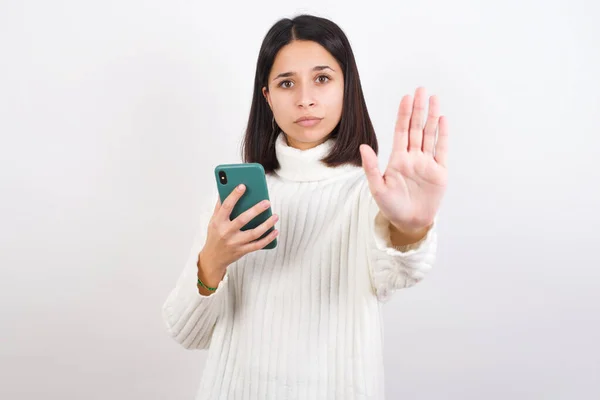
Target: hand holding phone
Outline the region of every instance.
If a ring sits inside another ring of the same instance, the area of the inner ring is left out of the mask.
[[[214,172],[220,199],[222,203],[235,189],[241,185],[245,185],[245,191],[230,211],[230,220],[233,220],[252,207],[264,200],[270,200],[268,190],[264,168],[258,163],[239,163],[237,164],[223,164],[216,167]],[[271,208],[267,207],[264,211],[250,220],[240,228],[242,231],[254,229],[264,222],[272,216]],[[275,248],[277,244],[277,240],[273,240],[264,247],[264,249],[270,249]],[[264,235],[270,234],[273,228],[270,228]]]
[[[263,249],[271,249],[276,247],[278,231],[273,227],[278,220],[278,216],[271,213],[270,203],[264,174],[264,170],[260,164],[231,164],[218,166],[215,170],[219,194],[213,213],[208,226],[206,242],[198,257],[198,264],[201,269],[200,274],[208,283],[216,284],[221,280],[227,267],[248,253]]]

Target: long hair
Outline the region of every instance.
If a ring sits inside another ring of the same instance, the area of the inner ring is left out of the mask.
[[[276,56],[280,49],[294,40],[314,41],[322,46],[335,58],[342,68],[344,79],[344,94],[341,120],[328,136],[336,139],[335,147],[322,160],[326,165],[333,167],[348,163],[361,167],[360,144],[368,144],[377,154],[378,150],[377,139],[367,109],[353,52],[345,33],[333,22],[325,18],[304,14],[291,19],[287,18],[281,19],[272,26],[265,36],[258,55],[250,113],[242,146],[242,162],[256,162],[262,164],[267,174],[279,167],[275,149],[275,142],[280,129],[273,125],[273,114],[262,93],[262,87],[268,87],[268,79]]]

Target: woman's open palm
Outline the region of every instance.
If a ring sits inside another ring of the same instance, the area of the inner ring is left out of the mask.
[[[369,145],[361,145],[360,149],[364,168],[368,181],[370,190],[382,214],[399,230],[408,232],[417,231],[432,224],[440,205],[447,186],[447,164],[448,130],[446,118],[439,115],[439,104],[436,96],[429,97],[429,111],[425,122],[426,91],[421,87],[415,91],[414,102],[410,95],[403,96],[400,104],[396,123],[392,150],[387,167],[383,175],[379,172],[377,155]]]

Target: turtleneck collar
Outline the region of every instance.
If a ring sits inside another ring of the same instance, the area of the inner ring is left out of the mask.
[[[329,167],[320,160],[328,155],[335,143],[335,138],[330,138],[321,144],[306,150],[297,149],[288,145],[284,133],[280,131],[275,144],[276,156],[280,166],[274,173],[286,179],[296,181],[316,181],[330,178],[361,168],[351,164],[345,164],[338,167]]]

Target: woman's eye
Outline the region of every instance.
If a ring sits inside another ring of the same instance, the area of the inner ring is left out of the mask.
[[[285,81],[281,81],[278,85],[280,87],[287,88],[291,88],[293,85],[292,81],[286,80]],[[317,81],[319,81],[319,83],[325,83],[331,79],[328,76],[324,75],[319,75],[321,76],[317,77]]]

